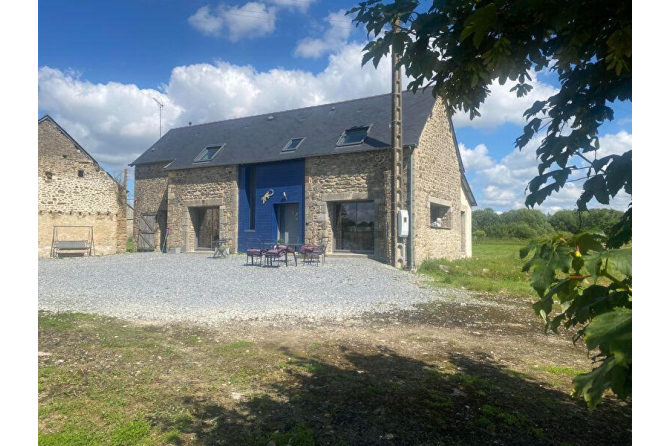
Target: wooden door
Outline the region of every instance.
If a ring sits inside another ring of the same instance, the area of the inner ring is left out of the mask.
[[[138,251],[154,251],[156,247],[155,235],[156,231],[156,214],[144,214],[140,216],[139,225]]]

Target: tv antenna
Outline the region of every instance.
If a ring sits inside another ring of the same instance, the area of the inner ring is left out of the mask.
[[[162,110],[164,106],[164,104],[160,101],[154,97],[154,101],[158,104],[159,108],[159,140],[162,136]]]

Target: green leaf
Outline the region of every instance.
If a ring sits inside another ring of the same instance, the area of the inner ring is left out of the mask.
[[[632,277],[632,249],[614,249],[598,252],[593,252],[584,256],[585,267],[592,277],[598,277],[613,269],[620,272],[626,276]]]
[[[460,36],[460,42],[464,42],[470,35],[473,35],[473,43],[476,49],[478,48],[486,35],[493,27],[497,19],[497,9],[495,3],[490,3],[482,8],[478,9],[465,20],[465,24],[462,32]]]
[[[610,386],[612,370],[616,367],[616,362],[611,358],[607,358],[600,366],[594,369],[589,373],[577,375],[573,380],[573,396],[576,397],[583,395],[586,402],[590,410],[596,407],[602,399],[602,395]]]
[[[632,309],[619,307],[611,311],[595,317],[586,328],[585,333],[585,340],[587,347],[591,350],[598,348],[603,352],[609,354],[613,354],[617,362],[626,365],[631,364],[632,360]]]

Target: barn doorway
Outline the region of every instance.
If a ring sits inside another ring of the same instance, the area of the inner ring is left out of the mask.
[[[219,207],[199,207],[194,209],[195,224],[194,225],[196,242],[195,246],[196,250],[214,250],[219,239]]]

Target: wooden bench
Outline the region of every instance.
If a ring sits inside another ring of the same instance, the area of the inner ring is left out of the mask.
[[[71,253],[80,252],[84,255],[87,251],[89,256],[91,253],[91,248],[89,242],[85,240],[62,240],[54,242],[53,251],[53,257],[58,257],[61,252],[66,253]]]

